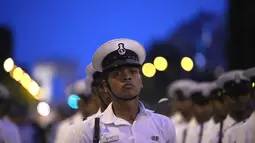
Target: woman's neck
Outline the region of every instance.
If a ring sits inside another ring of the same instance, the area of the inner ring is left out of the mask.
[[[123,119],[127,121],[132,124],[135,120],[137,115],[140,111],[138,100],[134,100],[136,99],[128,101],[121,100],[117,100],[113,101],[112,107],[115,115],[118,117]]]

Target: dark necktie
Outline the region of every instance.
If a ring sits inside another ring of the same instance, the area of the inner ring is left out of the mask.
[[[203,134],[203,124],[200,125],[200,130],[198,143],[201,143]]]
[[[182,143],[185,143],[186,141],[187,131],[187,127],[186,127],[183,132],[183,138]]]
[[[218,143],[222,143],[223,131],[223,121],[221,121],[220,124],[219,134],[219,138]]]

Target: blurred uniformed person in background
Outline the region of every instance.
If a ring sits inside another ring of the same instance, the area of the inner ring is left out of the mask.
[[[75,135],[77,140],[73,142],[87,143],[91,142],[95,143],[102,142],[137,142],[141,143],[148,142],[175,143],[175,131],[174,126],[169,118],[152,112],[149,110],[145,109],[144,105],[138,100],[139,95],[143,85],[140,72],[140,68],[144,61],[146,55],[145,50],[142,45],[135,41],[134,40],[121,38],[122,39],[116,39],[109,41],[101,46],[96,52],[93,58],[93,66],[97,71],[101,71],[106,75],[104,83],[104,89],[109,91],[112,96],[112,102],[102,114],[97,117],[83,122]]]
[[[102,72],[100,72],[96,71],[93,67],[92,64],[89,64],[86,69],[87,78],[86,79],[87,84],[91,86],[91,92],[92,96],[94,96],[98,99],[100,107],[98,113],[102,113],[108,106],[111,102],[111,96],[109,92],[110,91],[104,90],[102,80],[103,82],[104,76]]]
[[[218,140],[220,136],[221,138],[225,138],[226,132],[228,130],[240,122],[243,121],[249,117],[251,113],[251,108],[249,108],[249,104],[251,88],[251,83],[249,79],[244,76],[243,75],[243,71],[241,70],[233,70],[235,71],[230,71],[223,74],[218,78],[217,83],[219,87],[223,89],[223,92],[224,102],[226,105],[228,110],[228,114],[226,118],[223,122],[222,129],[222,133],[219,137],[219,135],[214,135],[215,139],[212,138],[212,140]],[[220,124],[217,125],[220,126]]]
[[[21,142],[19,133],[18,128],[14,123],[10,121],[11,120],[7,117],[10,107],[10,98],[8,89],[4,86],[5,85],[0,84],[0,143],[19,143]]]
[[[171,120],[172,120],[175,126],[176,130],[176,139],[177,143],[183,143],[188,142],[186,143],[190,142],[186,140],[187,136],[187,132],[188,130],[187,128],[190,121],[192,117],[192,101],[190,97],[191,93],[190,95],[191,88],[192,90],[196,84],[196,82],[191,80],[186,79],[183,79],[175,81],[169,86],[168,91],[168,96],[171,100],[172,98],[172,103],[174,107],[176,112],[171,116]]]
[[[171,118],[171,119],[176,126],[177,122],[183,122],[181,121],[189,122],[192,116],[192,101],[190,98],[189,90],[194,87],[191,87],[196,84],[194,81],[186,79],[181,79],[183,80],[179,80],[175,81],[169,86],[168,91],[168,97],[173,100],[172,103],[176,111]]]
[[[251,82],[250,86],[252,87],[251,93],[251,97],[250,104],[252,109],[253,107],[253,112],[250,117],[245,121],[247,122],[241,122],[232,128],[229,129],[225,134],[223,142],[226,143],[254,143],[255,141],[255,110],[254,106],[251,105],[254,104],[255,100],[254,92],[255,72],[255,68],[250,68],[252,69],[245,70],[243,73],[243,75],[251,80]]]
[[[210,86],[208,88],[208,93],[210,97],[210,103],[213,109],[212,120],[213,121],[211,126],[208,127],[204,132],[204,134],[202,138],[202,143],[221,143],[222,141],[223,122],[228,114],[227,106],[226,105],[224,101],[224,97],[222,91],[221,87],[220,89],[216,82],[212,82]]]
[[[197,83],[194,87],[190,92],[193,105],[192,110],[193,108],[193,116],[194,116],[190,122],[189,123],[187,137],[187,141],[191,143],[201,143],[202,141],[202,136],[204,135],[204,131],[209,127],[211,123],[207,121],[212,117],[212,107],[209,101],[210,101],[210,97],[208,93],[208,89],[210,85],[210,83],[208,82],[200,82],[202,83]]]
[[[171,109],[171,104],[168,98],[162,98],[162,100],[161,98],[155,106],[154,109],[154,113],[155,113],[159,114],[164,115],[169,118],[170,118],[172,114]]]
[[[91,95],[95,100],[95,101],[99,106],[99,107],[98,111],[94,114],[86,118],[88,119],[85,120],[89,120],[91,118],[93,118],[101,114],[107,108],[111,101],[111,96],[109,92],[103,89],[103,84],[102,82],[104,78],[104,75],[100,72],[96,71],[93,67],[92,64],[89,64],[86,68],[86,74],[87,76],[85,80],[86,85],[90,87],[88,88]],[[80,124],[78,123],[73,125],[69,128],[68,134],[75,134],[77,128],[80,128]],[[66,137],[65,138],[65,142],[73,142],[73,136],[68,136]]]
[[[63,143],[63,140],[66,133],[71,125],[81,122],[85,119],[98,111],[99,107],[99,106],[97,103],[95,98],[91,96],[90,90],[86,83],[84,79],[80,80],[79,80],[73,84],[67,87],[66,92],[67,95],[75,94],[75,95],[79,96],[80,100],[78,100],[78,111],[72,116],[66,119],[59,124],[56,135],[55,143]]]

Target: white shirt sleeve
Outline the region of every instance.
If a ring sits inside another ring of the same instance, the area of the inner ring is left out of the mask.
[[[87,120],[82,122],[71,126],[68,131],[65,137],[64,142],[65,143],[89,143],[93,141],[93,129],[92,122],[91,120]]]

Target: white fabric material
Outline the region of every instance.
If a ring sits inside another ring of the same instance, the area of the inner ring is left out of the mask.
[[[94,118],[98,116],[102,113],[101,110],[101,108],[98,109],[100,110],[96,111],[98,112],[86,118],[88,119],[85,120],[88,120],[92,118]]]
[[[96,72],[96,68],[95,70],[91,62],[86,68],[86,72],[87,76],[92,77],[94,76],[92,75]]]
[[[247,77],[247,78],[251,78],[251,77],[255,76],[255,67],[248,69],[243,72],[243,75]]]
[[[248,118],[246,122],[241,122],[233,127],[227,131],[225,137],[224,135],[223,143],[255,143],[255,114],[253,111],[253,114]]]
[[[79,94],[83,94],[85,96],[89,96],[91,91],[91,89],[90,85],[87,85],[85,79],[80,79],[82,80],[79,80],[75,82],[67,87],[65,93],[66,91],[66,95],[77,94],[77,95]]]
[[[187,134],[186,143],[197,143],[199,140],[199,135],[201,127],[199,123],[198,125],[198,123],[194,117],[193,117],[189,123],[188,126],[188,130]],[[210,124],[209,123],[208,121],[204,123],[203,128],[203,132],[208,129]],[[203,134],[204,136],[204,133]]]
[[[181,90],[183,92],[184,96],[188,97],[190,96],[190,92],[194,85],[195,87],[196,83],[196,82],[192,80],[186,79],[180,79],[182,80],[177,80],[171,83],[168,88],[168,97],[174,99],[175,99],[177,95],[176,96],[176,91],[179,90]]]
[[[79,112],[76,113],[72,116],[62,121],[57,128],[56,133],[55,143],[63,143],[64,136],[65,136],[71,125],[79,123],[83,121],[83,117],[81,113]]]
[[[171,118],[172,121],[175,127],[176,133],[176,142],[179,143],[183,143],[184,137],[184,133],[185,129],[187,130],[186,133],[186,143],[188,143],[187,138],[188,127],[189,123],[185,121],[185,120],[182,115],[178,112],[176,112]]]
[[[169,118],[158,114],[153,113],[145,108],[140,102],[140,112],[137,117],[133,124],[131,124],[124,120],[115,116],[112,109],[112,102],[105,111],[98,116],[96,116],[100,118],[100,122],[101,138],[100,142],[103,142],[108,139],[112,137],[113,138],[118,139],[117,143],[134,143],[132,142],[141,143],[151,143],[155,142],[168,143],[176,143],[176,139],[175,130],[174,126]],[[91,143],[93,139],[94,127],[94,121],[95,117],[90,119],[83,122],[78,126],[74,129],[70,131],[67,138],[65,143]],[[158,141],[152,139],[156,137]]]
[[[217,143],[219,139],[219,133],[220,127],[220,123],[217,123],[217,124],[210,128],[208,129],[210,130],[205,131],[205,133],[202,139],[202,143]],[[222,127],[223,139],[226,133],[226,131],[227,131],[231,128],[237,123],[233,118],[228,115],[224,121],[223,122],[223,129]]]
[[[137,41],[125,38],[121,38],[117,39],[114,39],[107,42],[100,46],[95,53],[93,57],[92,62],[93,66],[97,71],[102,72],[102,63],[105,57],[112,52],[117,50],[119,49],[119,45],[120,43],[124,44],[124,46],[123,48],[130,50],[137,54],[139,61],[140,64],[142,65],[145,60],[146,54],[146,52],[143,46],[138,42]]]
[[[223,88],[224,84],[229,81],[233,80],[237,83],[241,81],[239,80],[245,80],[249,81],[249,79],[243,75],[243,72],[245,71],[239,70],[232,70],[234,71],[230,71],[223,74],[219,77],[217,81],[217,85],[221,88]]]
[[[69,131],[71,135],[69,135],[68,135],[64,138],[65,140],[65,142],[69,142],[70,143],[74,141],[73,138],[73,136],[71,136],[72,134],[74,134],[77,129],[80,128],[81,124],[81,122],[77,122],[79,123],[76,123],[72,125],[69,127]],[[88,119],[85,120],[89,120],[98,116],[102,113],[101,110],[101,108],[100,108],[97,113],[94,114],[86,118]]]

